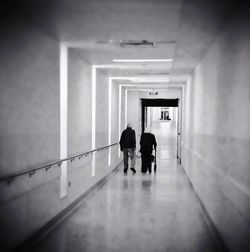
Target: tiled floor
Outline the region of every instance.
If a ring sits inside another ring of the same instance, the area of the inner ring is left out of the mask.
[[[40,251],[52,252],[62,251],[91,251],[95,252],[99,251],[108,252],[116,251],[123,252],[133,251],[148,252],[160,251],[169,252],[213,252],[217,251],[211,234],[203,219],[198,202],[189,188],[181,168],[178,166],[177,161],[172,154],[175,153],[176,149],[169,149],[167,142],[174,141],[175,135],[167,134],[165,128],[163,136],[159,141],[159,146],[158,169],[156,174],[144,175],[140,174],[140,161],[138,158],[136,167],[138,172],[133,176],[131,171],[127,176],[122,173],[122,168],[116,173],[111,178],[104,186],[93,195],[83,202],[79,208],[68,218],[55,229],[40,243],[32,251]],[[159,126],[155,133],[159,140],[160,135],[160,128]]]

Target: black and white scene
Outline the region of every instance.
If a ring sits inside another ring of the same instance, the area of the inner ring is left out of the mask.
[[[250,252],[250,5],[250,1],[241,0],[10,0],[1,4],[0,11],[0,202],[0,252]]]

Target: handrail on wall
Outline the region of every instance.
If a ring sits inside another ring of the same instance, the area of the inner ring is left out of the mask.
[[[111,147],[118,144],[119,143],[116,143],[109,145],[93,150],[87,152],[72,156],[53,162],[50,163],[36,168],[31,169],[5,176],[0,177],[0,182],[8,181],[6,182],[9,184],[17,177],[28,174],[30,178],[36,171],[43,169],[45,169],[46,172],[53,166],[57,165],[59,167],[61,166],[63,162],[71,160],[69,161],[73,162],[76,158],[81,159],[82,157],[86,157],[90,154],[95,153],[93,152],[98,152]]]

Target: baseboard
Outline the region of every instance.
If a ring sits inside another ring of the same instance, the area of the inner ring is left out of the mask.
[[[217,249],[219,249],[215,251],[226,252],[230,252],[230,250],[226,244],[220,233],[210,216],[206,209],[206,208],[198,194],[195,190],[195,189],[183,166],[181,165],[180,165],[191,191],[194,195],[198,202],[202,213],[202,216],[208,227],[216,243]]]
[[[27,251],[35,251],[31,249],[43,239],[53,230],[61,223],[67,218],[81,205],[82,201],[89,197],[102,187],[104,185],[105,185],[109,178],[115,173],[119,170],[119,167],[122,161],[118,163],[118,164],[114,169],[101,179],[73,202],[54,217],[43,226],[37,230],[34,234],[29,237],[23,242],[15,248],[14,249],[13,251],[20,251],[18,252]]]

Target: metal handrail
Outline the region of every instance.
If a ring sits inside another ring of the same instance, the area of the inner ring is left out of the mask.
[[[100,151],[111,147],[118,144],[119,143],[116,143],[109,145],[93,150],[87,152],[72,156],[53,162],[50,163],[39,167],[27,170],[17,173],[0,177],[0,182],[7,181],[8,185],[9,184],[17,177],[28,174],[30,178],[35,172],[39,170],[44,169],[46,170],[46,172],[53,166],[57,165],[59,167],[61,166],[63,162],[71,160],[69,161],[73,162],[76,158],[80,159],[83,157],[85,157],[95,152],[99,152]]]

